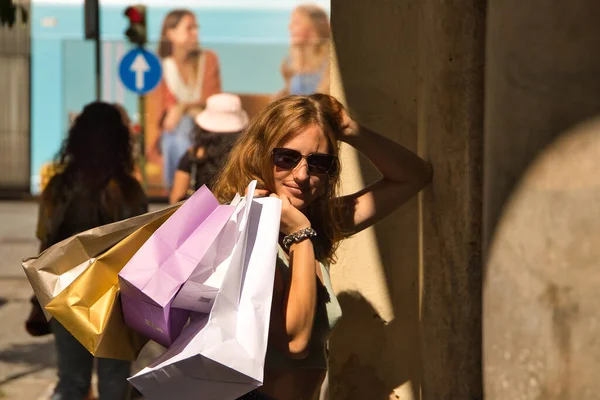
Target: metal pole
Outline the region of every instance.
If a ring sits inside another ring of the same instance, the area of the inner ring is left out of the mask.
[[[102,101],[102,57],[101,38],[100,15],[100,4],[99,0],[94,0],[96,3],[95,24],[96,28],[95,43],[95,59],[96,63],[95,67],[96,81],[96,97],[97,101]]]
[[[147,189],[147,178],[146,169],[145,146],[145,96],[141,95],[138,98],[138,106],[139,120],[140,132],[138,133],[139,149],[139,157],[138,162],[142,179],[142,185],[144,189]]]

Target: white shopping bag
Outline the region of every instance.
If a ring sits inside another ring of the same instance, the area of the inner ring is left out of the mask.
[[[246,197],[242,198],[236,197],[232,203],[236,208],[229,220],[225,225],[220,234],[210,247],[188,279],[180,289],[172,303],[172,307],[204,313],[209,313],[231,263],[240,262],[246,241],[247,224],[257,181],[252,181],[248,187]]]
[[[232,259],[209,314],[194,313],[189,324],[169,349],[151,365],[129,379],[132,384],[150,400],[177,399],[234,400],[262,385],[267,344],[278,242],[281,208],[281,200],[273,198],[253,199],[250,204],[248,221],[242,235],[242,246],[235,246]]]

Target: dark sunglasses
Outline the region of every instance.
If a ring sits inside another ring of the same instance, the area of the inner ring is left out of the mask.
[[[287,170],[292,170],[298,165],[303,158],[306,158],[308,167],[308,173],[321,174],[331,173],[335,171],[337,164],[337,158],[333,155],[321,153],[311,153],[305,157],[299,152],[295,150],[284,148],[277,148],[273,150],[273,161],[275,166]]]

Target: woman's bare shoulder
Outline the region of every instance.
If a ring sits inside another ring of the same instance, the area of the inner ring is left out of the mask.
[[[209,49],[203,49],[202,51],[208,62],[218,62],[219,58],[217,54],[213,50]]]

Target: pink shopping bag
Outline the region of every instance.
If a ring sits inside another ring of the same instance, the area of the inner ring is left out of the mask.
[[[235,205],[221,205],[207,187],[203,186],[176,211],[146,242],[119,273],[119,280],[123,312],[125,323],[133,329],[164,346],[169,347],[181,332],[189,317],[189,311],[172,308],[171,303],[183,283],[187,280],[219,234],[235,210]]]

